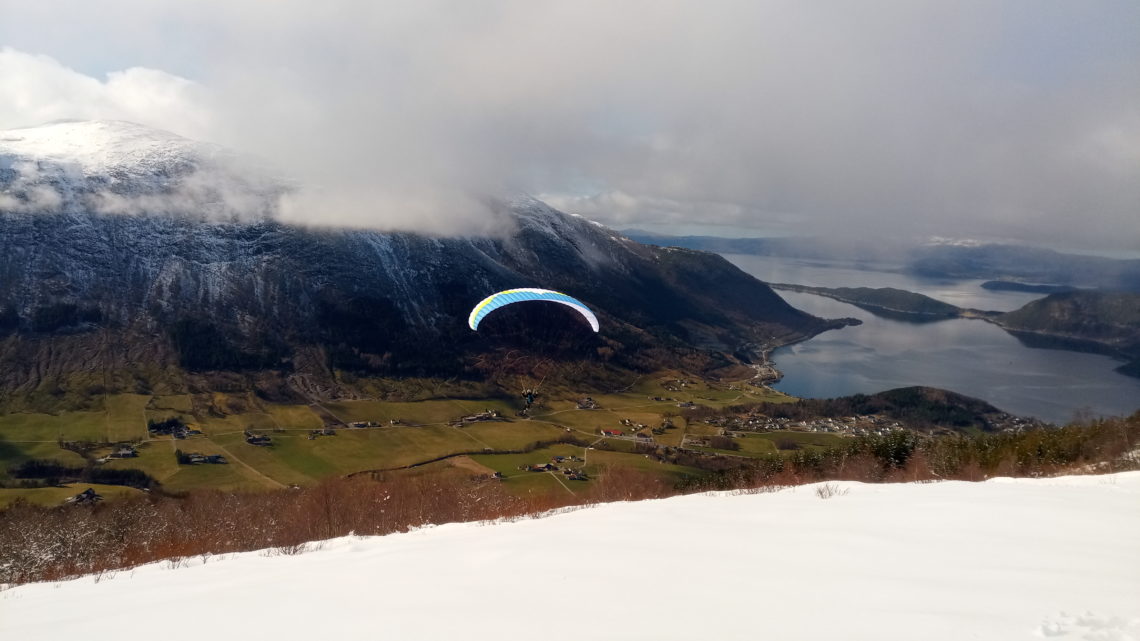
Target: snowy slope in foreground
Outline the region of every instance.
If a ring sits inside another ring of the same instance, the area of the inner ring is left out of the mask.
[[[0,593],[0,638],[7,639],[400,639],[508,639],[548,637],[599,639],[1136,639],[1140,631],[1140,472],[1109,476],[960,483],[885,485],[841,484],[849,493],[821,501],[812,485],[770,494],[689,496],[650,502],[614,504],[533,520],[498,525],[456,524],[385,537],[330,540],[322,550],[293,557],[250,553],[173,570],[159,563],[97,582],[92,579],[24,586]]]

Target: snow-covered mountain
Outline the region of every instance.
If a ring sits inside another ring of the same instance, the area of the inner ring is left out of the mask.
[[[60,166],[69,166],[89,176],[108,175],[121,172],[144,179],[164,172],[174,173],[202,159],[224,154],[222,147],[193,141],[172,133],[124,121],[90,121],[62,120],[40,126],[0,131],[0,149],[5,156],[17,161],[23,159],[38,163],[54,163]]]
[[[596,309],[603,318],[602,343],[630,365],[646,354],[697,348],[727,352],[796,340],[834,325],[794,310],[764,285],[712,253],[642,246],[606,228],[525,197],[496,202],[505,230],[500,236],[439,238],[410,233],[297,227],[274,220],[268,203],[257,217],[235,216],[230,202],[271,202],[283,183],[235,169],[226,151],[127,123],[61,123],[0,134],[0,391],[91,384],[97,379],[117,388],[152,384],[178,370],[275,370],[302,378],[338,368],[385,374],[453,374],[463,369],[464,355],[481,349],[464,322],[469,307],[491,292],[511,287],[538,286],[572,292]]]
[[[0,593],[0,637],[8,639],[150,639],[159,628],[166,639],[424,639],[495,639],[561,635],[595,639],[693,639],[930,640],[1135,639],[1140,633],[1140,472],[1104,476],[878,485],[845,482],[802,486],[765,494],[715,493],[632,503],[613,503],[537,519],[495,524],[452,524],[382,537],[350,537],[326,542],[316,550],[297,555],[251,552],[231,556],[156,563],[116,575],[20,586]]]
[[[273,215],[279,196],[288,189],[286,183],[252,161],[216,145],[189,140],[174,134],[123,121],[60,121],[37,127],[0,131],[0,211],[36,213],[80,213],[174,215],[202,219],[255,219]]]

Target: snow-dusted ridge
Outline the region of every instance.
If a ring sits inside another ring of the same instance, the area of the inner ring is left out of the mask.
[[[22,586],[0,593],[0,639],[152,639],[156,629],[167,639],[447,639],[494,639],[558,635],[603,639],[994,639],[1134,639],[1140,629],[1140,471],[1104,476],[883,485],[833,482],[829,499],[819,483],[766,494],[715,493],[636,503],[608,504],[531,520],[497,524],[451,524],[383,537],[335,539],[308,553],[289,557],[258,552],[189,563],[175,570],[162,562],[106,578]]]
[[[124,121],[93,121],[61,120],[38,126],[0,131],[0,154],[32,160],[47,161],[51,160],[71,165],[86,173],[97,173],[115,170],[126,170],[134,173],[166,167],[174,167],[199,157],[207,158],[224,152],[221,146],[193,141],[169,132]]]
[[[164,131],[124,121],[58,121],[40,126],[0,131],[0,212],[31,213],[81,213],[175,215],[221,219],[260,219],[274,214],[280,197],[291,186],[256,162],[214,144],[195,141]]]

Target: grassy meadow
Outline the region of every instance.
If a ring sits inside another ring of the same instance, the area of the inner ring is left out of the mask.
[[[671,482],[683,476],[702,474],[698,469],[660,463],[638,453],[632,437],[641,423],[647,436],[668,418],[675,427],[652,437],[652,443],[676,447],[686,435],[712,435],[718,428],[701,423],[687,425],[680,406],[689,402],[713,408],[765,401],[795,400],[778,393],[749,386],[703,381],[673,371],[635,378],[625,389],[587,394],[552,386],[542,390],[528,417],[518,416],[523,400],[511,398],[427,398],[415,401],[346,400],[310,405],[269,403],[250,394],[110,394],[91,401],[82,411],[0,413],[0,486],[0,504],[21,498],[40,503],[56,503],[74,494],[71,487],[24,488],[11,469],[31,459],[53,461],[70,468],[96,466],[108,470],[140,470],[157,482],[163,491],[178,492],[194,489],[252,490],[314,485],[321,480],[358,473],[418,468],[434,461],[456,461],[447,469],[487,475],[500,471],[505,487],[513,493],[566,492],[590,485],[598,476],[617,468],[637,469]],[[556,455],[586,458],[572,467],[583,470],[592,480],[568,481],[563,474],[520,472],[519,466],[548,462]],[[178,417],[194,433],[183,439],[148,433],[147,421],[160,421]],[[741,439],[743,455],[775,452],[774,442],[763,434]],[[175,451],[225,457],[227,464],[178,464]],[[456,419],[489,410],[498,411],[500,419],[455,426]],[[138,455],[130,458],[104,458],[123,444],[132,444]],[[271,437],[269,447],[246,443],[246,431]],[[598,408],[577,410],[577,400],[591,396]],[[104,495],[110,499],[136,490],[115,486]],[[627,438],[601,438],[601,429],[621,430]],[[352,422],[371,422],[379,427],[348,428]],[[804,435],[797,435],[807,447],[818,444]],[[77,451],[63,447],[68,443],[85,444]],[[327,426],[334,433],[313,435]]]

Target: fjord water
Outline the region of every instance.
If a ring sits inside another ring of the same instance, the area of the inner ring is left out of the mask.
[[[1029,348],[997,326],[979,320],[955,319],[929,323],[912,323],[880,318],[855,306],[814,295],[779,291],[780,295],[795,307],[819,317],[854,317],[863,321],[862,325],[829,331],[807,341],[775,350],[772,358],[785,377],[775,388],[798,397],[821,398],[875,392],[903,386],[918,385],[940,387],[985,400],[1006,411],[1063,424],[1085,409],[1101,415],[1128,415],[1140,408],[1140,380],[1113,371],[1122,363],[1106,356],[1051,349]],[[983,290],[977,280],[924,279],[897,272],[853,268],[841,264],[757,256],[725,255],[736,265],[764,281],[828,287],[894,287],[918,292],[958,306],[1001,311],[1014,310],[1040,294]]]

